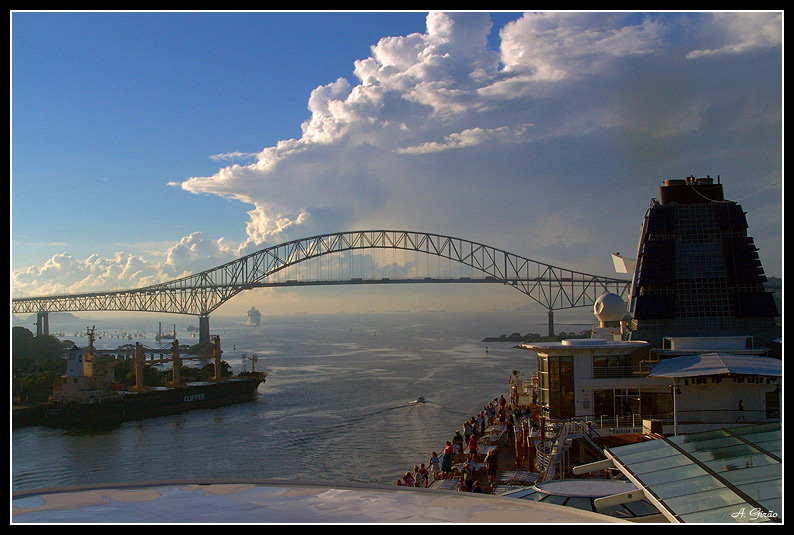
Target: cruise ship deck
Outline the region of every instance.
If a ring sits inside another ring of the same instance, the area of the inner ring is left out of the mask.
[[[620,523],[624,521],[603,515],[556,505],[525,501],[490,495],[417,488],[348,484],[325,484],[312,482],[260,481],[174,481],[168,482],[110,485],[98,487],[80,487],[15,493],[12,500],[12,522],[45,524],[58,523],[214,524],[233,523],[426,523]]]

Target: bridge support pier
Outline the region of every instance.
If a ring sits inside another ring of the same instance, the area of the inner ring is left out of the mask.
[[[554,336],[554,319],[553,310],[549,310],[548,313],[548,336]]]
[[[37,336],[45,335],[49,335],[49,329],[48,312],[44,311],[39,311],[41,312],[37,312],[36,331]]]
[[[209,319],[209,315],[200,315],[199,318],[199,344],[203,347],[210,342]]]

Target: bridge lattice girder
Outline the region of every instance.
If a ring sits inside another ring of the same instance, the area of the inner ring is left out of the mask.
[[[613,292],[625,297],[631,281],[594,275],[558,267],[536,261],[493,247],[459,238],[415,231],[369,230],[328,234],[295,240],[263,249],[209,270],[167,282],[135,289],[77,294],[12,299],[12,313],[24,313],[70,311],[129,311],[162,312],[206,316],[243,290],[260,287],[304,284],[298,281],[274,282],[268,278],[286,268],[324,255],[366,249],[388,249],[413,251],[448,259],[483,273],[482,279],[433,279],[429,282],[486,282],[507,284],[528,296],[549,311],[589,306],[604,292]],[[377,282],[358,279],[346,281],[324,281],[329,284]],[[423,282],[423,280],[395,279],[381,282]],[[305,284],[324,284],[323,280]]]

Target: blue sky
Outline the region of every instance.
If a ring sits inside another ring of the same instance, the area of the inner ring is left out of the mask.
[[[291,239],[340,230],[383,227],[436,232],[487,243],[536,260],[611,275],[610,251],[634,252],[642,216],[663,179],[720,174],[728,199],[741,200],[768,275],[782,276],[782,14],[778,13],[300,13],[78,13],[16,12],[11,15],[12,289],[13,296],[137,287],[221,264],[248,252]],[[264,291],[238,298],[232,312],[269,299],[285,311],[317,308],[312,296],[348,299],[330,310],[372,306],[372,295],[386,295],[383,307],[410,308],[390,290],[369,290],[351,298],[338,292]],[[494,307],[515,305],[521,298],[446,286],[430,292],[453,308],[490,298]]]
[[[134,242],[179,241],[187,225],[196,228],[209,210],[226,210],[244,217],[246,206],[233,206],[221,199],[185,194],[166,183],[217,171],[220,166],[209,156],[232,151],[254,152],[300,133],[300,124],[307,116],[306,100],[313,89],[340,76],[352,76],[352,61],[369,53],[369,46],[391,28],[406,33],[423,30],[424,13],[388,16],[316,14],[187,13],[16,13],[13,18],[13,148],[15,237],[28,236],[15,243],[15,267],[41,262],[40,243],[56,243],[48,249],[55,254],[67,243],[71,252],[85,257],[99,250],[106,254],[112,235],[134,237]],[[217,236],[240,233],[240,220],[218,216],[204,232]],[[90,236],[99,221],[104,234]],[[179,204],[177,223],[171,217]]]

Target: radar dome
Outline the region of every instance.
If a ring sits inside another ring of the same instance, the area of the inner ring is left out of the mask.
[[[594,306],[594,314],[600,322],[616,322],[621,320],[626,314],[626,305],[622,298],[617,294],[611,293],[605,293],[596,299]]]

